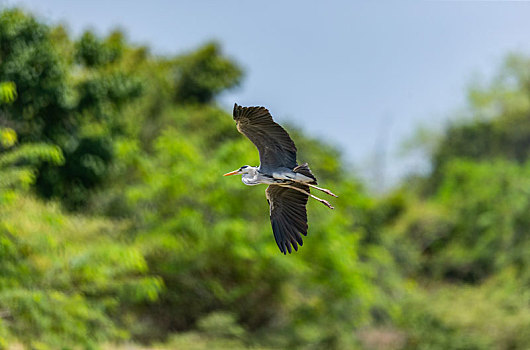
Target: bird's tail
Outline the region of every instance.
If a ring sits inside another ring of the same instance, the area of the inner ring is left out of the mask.
[[[293,170],[296,173],[298,173],[303,175],[309,178],[313,179],[313,181],[308,183],[317,185],[317,181],[315,177],[312,173],[307,163],[305,163],[295,167]]]

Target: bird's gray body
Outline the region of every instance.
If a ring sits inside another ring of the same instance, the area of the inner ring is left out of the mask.
[[[271,175],[261,171],[259,167],[246,166],[242,170],[242,182],[246,185],[251,186],[261,184],[277,185],[282,184],[291,184],[294,182],[311,183],[315,182],[314,178],[311,178],[300,173],[295,172],[288,168],[278,168]]]

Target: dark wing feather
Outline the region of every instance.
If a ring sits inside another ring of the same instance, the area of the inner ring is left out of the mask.
[[[273,231],[276,242],[281,252],[286,254],[287,250],[290,254],[293,248],[298,251],[298,245],[303,246],[303,241],[301,235],[307,235],[307,228],[308,230],[307,219],[306,206],[309,196],[296,190],[276,185],[270,185],[266,190],[266,194],[270,209],[270,218]],[[292,184],[292,185],[309,192],[309,187],[301,184]]]
[[[271,174],[276,168],[283,167],[292,169],[297,166],[296,159],[296,154],[297,150],[294,143],[287,132],[278,124],[273,121],[272,117],[267,109],[263,107],[243,107],[236,104],[234,106],[233,117],[237,124],[238,131],[248,137],[258,149],[260,157],[260,170]]]

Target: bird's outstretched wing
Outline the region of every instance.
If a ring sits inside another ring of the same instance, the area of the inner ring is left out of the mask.
[[[296,190],[276,185],[270,185],[266,190],[266,195],[270,208],[270,218],[275,239],[280,251],[285,254],[293,252],[291,246],[297,251],[298,245],[303,246],[303,241],[301,235],[307,235],[307,228],[308,230],[307,219],[306,206],[308,199],[307,195]],[[301,184],[291,184],[293,185],[309,193],[309,187]]]
[[[272,171],[280,167],[286,167],[292,169],[297,166],[296,159],[296,154],[297,150],[294,143],[287,132],[279,125],[273,121],[272,117],[267,109],[263,107],[244,107],[234,104],[233,117],[237,124],[238,131],[247,136],[258,149],[260,157],[260,170],[271,173]]]

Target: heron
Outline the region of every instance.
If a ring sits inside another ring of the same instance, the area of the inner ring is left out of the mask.
[[[334,197],[338,197],[329,190],[317,186],[317,179],[312,173],[307,163],[299,165],[297,161],[297,148],[287,132],[280,125],[275,122],[267,109],[261,106],[249,107],[242,107],[235,103],[233,111],[233,118],[236,123],[237,130],[248,138],[258,149],[260,163],[259,167],[246,165],[223,175],[227,176],[240,174],[245,185],[269,184],[266,190],[266,198],[269,205],[269,214],[275,240],[282,254],[298,250],[298,245],[303,246],[302,235],[306,236],[308,231],[306,205],[310,196],[331,209],[335,209],[329,202],[310,193],[310,187]]]

